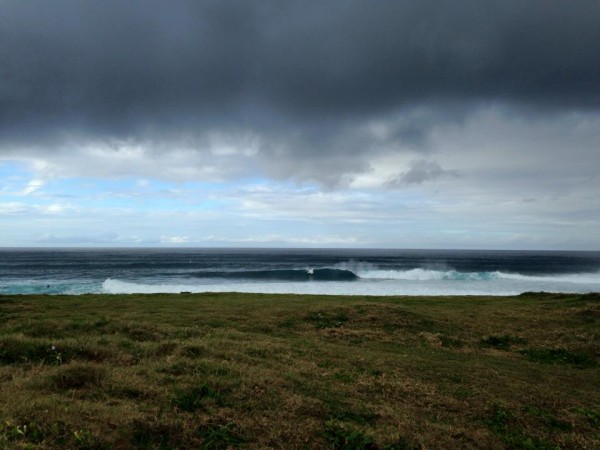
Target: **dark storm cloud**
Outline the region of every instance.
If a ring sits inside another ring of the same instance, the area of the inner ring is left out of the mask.
[[[292,164],[273,162],[272,155],[293,160],[295,173],[316,170],[302,156],[308,154],[322,160],[330,155],[327,164],[347,172],[366,170],[365,159],[343,159],[341,155],[363,155],[375,147],[424,146],[431,123],[466,114],[473,107],[494,102],[539,110],[597,110],[600,106],[600,9],[598,1],[385,1],[216,1],[41,1],[2,1],[0,21],[0,152],[27,146],[61,147],[69,136],[99,140],[115,138],[169,142],[181,135],[201,137],[207,132],[238,133],[251,132],[263,137],[260,152],[271,163],[267,170],[285,177]],[[427,117],[397,123],[387,138],[370,138],[352,131],[367,120],[382,120],[423,107]]]
[[[5,7],[1,16],[2,107],[0,111],[2,122],[17,125],[24,122],[32,122],[43,127],[87,127],[114,132],[126,132],[160,119],[218,115],[218,106],[226,104],[233,98],[239,99],[254,45],[252,12],[241,4],[233,8],[204,3],[202,8],[192,2],[175,4],[154,2],[44,2],[14,2]]]

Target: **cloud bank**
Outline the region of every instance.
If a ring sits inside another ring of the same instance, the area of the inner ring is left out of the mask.
[[[77,152],[91,145],[114,151],[117,159],[124,148],[141,146],[148,154],[187,150],[198,167],[224,149],[234,155],[252,153],[259,169],[269,175],[334,182],[349,174],[368,170],[368,155],[405,149],[425,151],[427,139],[437,124],[460,121],[472,111],[492,103],[518,109],[526,120],[529,115],[599,110],[600,104],[600,70],[597,57],[600,52],[600,9],[595,2],[500,1],[496,2],[324,1],[308,5],[304,2],[189,1],[161,2],[83,2],[63,1],[6,2],[0,13],[0,151]]]

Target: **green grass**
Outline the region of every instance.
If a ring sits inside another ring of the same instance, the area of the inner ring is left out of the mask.
[[[600,364],[600,295],[528,293],[515,297],[346,297],[234,294],[166,295],[0,296],[0,448],[160,449],[225,448],[348,449],[501,448],[543,449],[600,448]]]

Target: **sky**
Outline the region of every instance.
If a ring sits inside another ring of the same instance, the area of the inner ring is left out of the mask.
[[[0,247],[68,247],[164,246],[173,247],[346,247],[600,250],[600,3],[596,0],[460,0],[321,0],[317,2],[274,0],[185,0],[156,1],[0,0]]]

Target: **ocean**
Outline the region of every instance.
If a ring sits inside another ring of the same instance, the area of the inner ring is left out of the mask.
[[[567,292],[587,293],[600,290],[600,252],[508,251],[343,249],[0,249],[0,294],[170,293],[191,292],[232,292],[365,295],[513,295],[528,291]]]

